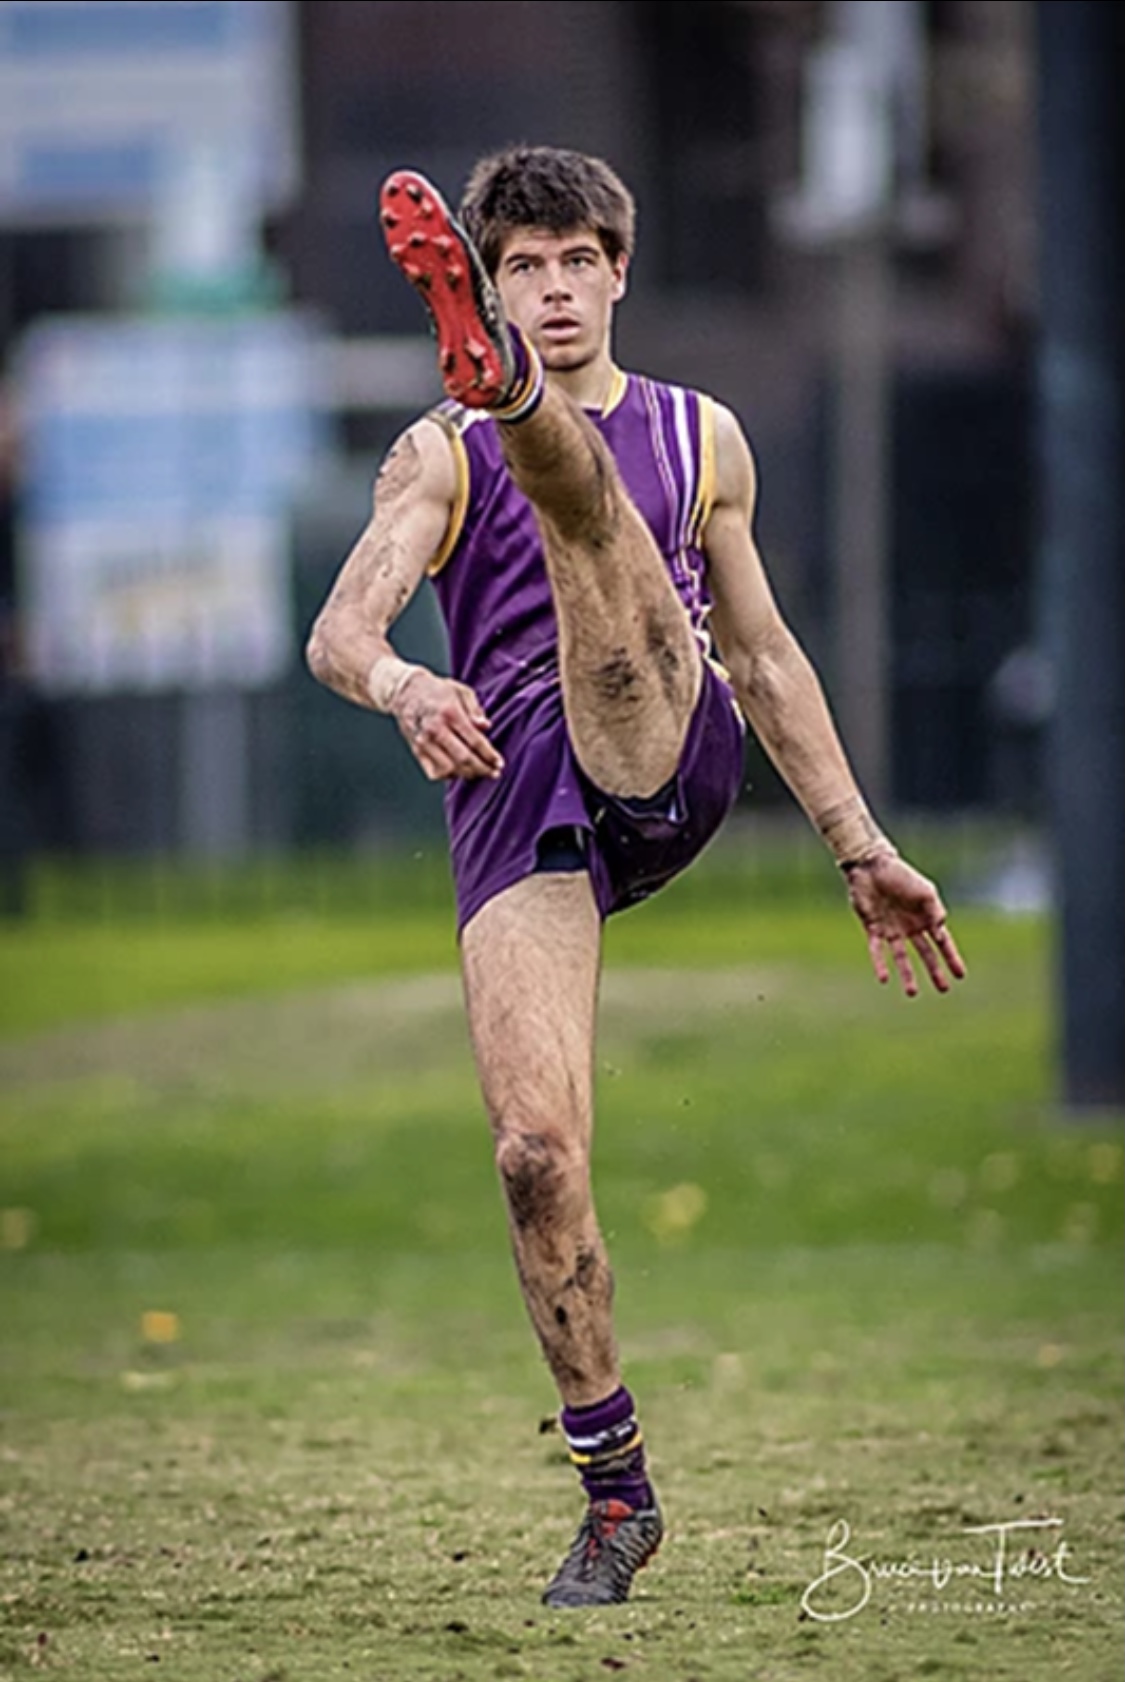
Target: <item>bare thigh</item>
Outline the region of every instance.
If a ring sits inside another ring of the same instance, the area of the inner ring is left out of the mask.
[[[593,1114],[593,1056],[600,949],[600,922],[586,872],[529,876],[485,904],[462,933],[462,965],[470,1031],[482,1090],[493,1133],[497,1166],[506,1199],[513,1250],[527,1308],[564,1402],[578,1406],[602,1399],[620,1382],[612,1325],[612,1277],[594,1212],[589,1169]]]

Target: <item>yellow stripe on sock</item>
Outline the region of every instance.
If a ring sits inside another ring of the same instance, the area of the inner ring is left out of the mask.
[[[510,422],[521,418],[525,410],[536,407],[542,392],[544,372],[541,360],[530,339],[521,329],[517,329],[523,342],[527,358],[527,371],[523,382],[514,394],[510,394],[502,405],[490,406],[487,412],[494,420]]]
[[[588,1466],[596,1463],[600,1460],[615,1459],[621,1455],[626,1454],[643,1445],[643,1433],[639,1428],[628,1443],[614,1449],[605,1451],[601,1454],[583,1454],[569,1447],[569,1455],[572,1463],[578,1466]]]

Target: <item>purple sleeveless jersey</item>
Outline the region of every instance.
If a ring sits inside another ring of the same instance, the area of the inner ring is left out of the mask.
[[[606,410],[590,416],[614,454],[622,479],[655,538],[705,654],[705,679],[675,783],[658,809],[640,812],[594,788],[577,765],[566,730],[557,657],[557,627],[535,513],[506,470],[495,422],[482,413],[446,403],[433,413],[451,439],[458,467],[458,493],[449,532],[431,571],[448,635],[453,676],[473,687],[491,721],[491,738],[506,760],[499,780],[450,781],[445,800],[461,928],[489,898],[536,870],[540,837],[557,828],[581,831],[595,896],[603,916],[645,897],[685,867],[716,830],[736,796],[742,769],[744,728],[728,683],[712,658],[707,620],[711,605],[700,539],[712,504],[714,467],[712,405],[702,394],[633,375],[618,374]]]

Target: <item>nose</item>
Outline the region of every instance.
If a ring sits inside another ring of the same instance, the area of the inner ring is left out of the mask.
[[[544,266],[544,299],[554,302],[571,296],[568,272],[560,262],[552,261]]]

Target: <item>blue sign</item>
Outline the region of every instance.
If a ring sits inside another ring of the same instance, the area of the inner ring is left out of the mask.
[[[283,202],[295,186],[298,167],[292,69],[292,15],[286,0],[0,0],[0,221],[96,220],[148,210],[180,155],[202,144],[224,143],[243,162],[250,188],[263,211]]]
[[[238,318],[41,322],[24,339],[17,365],[21,420],[26,443],[20,527],[21,601],[33,671],[42,686],[55,692],[207,687],[222,684],[251,688],[275,679],[291,659],[288,516],[294,497],[327,445],[326,422],[317,400],[319,333],[307,319],[291,312]]]

